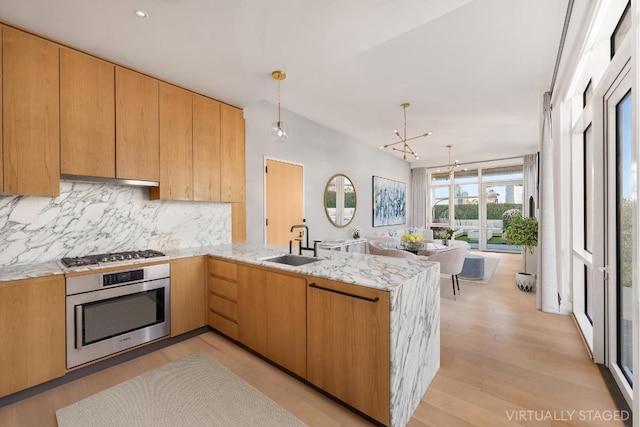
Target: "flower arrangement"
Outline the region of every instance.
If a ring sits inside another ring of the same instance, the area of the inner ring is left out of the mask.
[[[353,227],[351,230],[353,238],[355,239],[359,238],[361,233],[361,229],[358,227]]]
[[[435,230],[434,233],[434,237],[438,239],[446,240],[450,240],[454,234],[454,230],[451,228],[441,228],[443,229]]]
[[[422,234],[418,234],[415,230],[409,230],[409,232],[405,233],[401,236],[401,240],[406,243],[418,243],[422,241],[423,240],[423,236]]]

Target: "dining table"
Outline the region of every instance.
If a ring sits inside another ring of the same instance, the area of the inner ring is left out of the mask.
[[[449,249],[450,246],[443,244],[443,240],[434,240],[426,241],[424,240],[420,242],[411,243],[402,241],[384,242],[378,243],[383,247],[389,249],[399,249],[411,252],[417,255],[429,256],[441,251]]]

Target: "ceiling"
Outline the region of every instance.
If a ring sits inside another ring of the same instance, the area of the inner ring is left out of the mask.
[[[568,0],[269,0],[104,0],[98,1],[0,0],[0,19],[242,108],[260,101],[276,102],[277,84],[271,77],[272,70],[284,69],[288,78],[282,82],[282,108],[337,130],[373,147],[396,141],[393,129],[403,130],[402,102],[412,103],[407,110],[407,137],[433,131],[433,135],[410,142],[411,147],[420,154],[420,161],[412,160],[412,166],[434,166],[448,163],[446,144],[453,145],[452,156],[463,163],[522,155],[538,151],[540,105],[543,93],[550,87]],[[144,20],[133,15],[135,9],[145,10],[150,16]]]

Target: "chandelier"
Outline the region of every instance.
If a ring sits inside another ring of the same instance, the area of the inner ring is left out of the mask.
[[[280,84],[282,80],[286,79],[286,73],[280,70],[272,71],[272,78],[278,81],[278,90],[277,94],[278,102],[278,117],[277,121],[272,124],[271,129],[272,136],[275,142],[286,142],[288,135],[288,127],[286,123],[281,120],[280,101]]]
[[[390,147],[393,149],[391,150],[399,151],[403,153],[403,159],[406,160],[407,158],[407,153],[414,156],[415,160],[419,159],[418,153],[413,150],[407,143],[407,142],[415,139],[432,135],[432,132],[426,132],[426,133],[409,138],[407,138],[407,127],[406,110],[410,105],[410,103],[404,103],[400,105],[403,109],[404,119],[404,130],[401,136],[397,129],[393,131],[400,139],[399,141],[380,146],[380,149],[384,149]],[[398,144],[402,144],[402,148],[395,147]]]
[[[451,159],[451,151],[452,145],[451,146],[450,144],[445,147],[448,148],[448,164],[446,168],[446,172],[450,175],[455,169],[459,167],[459,160],[455,160],[452,164]],[[439,168],[437,172],[441,172],[443,171]]]

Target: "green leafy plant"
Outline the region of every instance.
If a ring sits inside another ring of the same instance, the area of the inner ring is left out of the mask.
[[[514,215],[510,217],[510,225],[505,229],[506,234],[507,244],[512,245],[518,245],[522,247],[524,251],[532,255],[535,248],[538,244],[538,222],[536,217],[523,217],[520,215]],[[527,274],[526,255],[524,258],[524,273]]]

